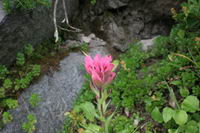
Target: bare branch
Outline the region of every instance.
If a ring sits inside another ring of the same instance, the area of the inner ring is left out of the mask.
[[[53,12],[53,20],[54,24],[55,32],[54,31],[55,42],[57,42],[59,38],[58,28],[60,28],[62,30],[72,32],[80,32],[81,30],[70,25],[69,23],[67,11],[66,6],[65,0],[62,0],[63,7],[65,19],[64,19],[67,25],[67,27],[71,28],[72,29],[67,29],[62,27],[58,25],[57,24],[57,15],[56,17],[57,13],[57,9],[58,3],[59,0],[55,0]]]

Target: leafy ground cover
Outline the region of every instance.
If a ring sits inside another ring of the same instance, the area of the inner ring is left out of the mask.
[[[200,109],[199,105],[200,91],[200,27],[199,19],[200,15],[200,2],[197,0],[189,0],[182,4],[182,10],[178,13],[175,9],[171,9],[173,17],[177,23],[173,27],[169,36],[159,36],[154,42],[154,46],[147,52],[141,50],[141,44],[137,43],[131,44],[129,51],[119,57],[120,63],[120,68],[114,81],[108,88],[112,90],[110,99],[112,100],[109,109],[111,113],[117,108],[116,112],[109,130],[110,132],[117,133],[130,133],[139,132],[150,133],[157,132],[180,133],[200,133]],[[95,103],[95,96],[89,88],[90,88],[89,82],[90,80],[88,75],[86,75],[86,81],[72,111],[66,113],[66,121],[62,133],[85,133],[85,125],[89,124],[88,119],[88,114],[85,114],[86,111],[78,112],[74,109],[80,106],[86,101]],[[86,133],[91,133],[95,130],[95,126],[90,126],[91,131]]]

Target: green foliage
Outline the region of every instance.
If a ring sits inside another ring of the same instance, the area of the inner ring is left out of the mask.
[[[199,105],[199,101],[197,97],[193,96],[187,96],[183,101],[180,109],[179,105],[177,109],[173,109],[168,107],[165,107],[163,110],[163,114],[162,112],[163,119],[165,123],[170,122],[171,119],[173,118],[173,119],[178,126],[179,124],[179,127],[177,129],[169,130],[169,132],[173,132],[172,131],[176,132],[180,130],[183,132],[192,133],[197,133],[198,129],[199,128],[200,130],[200,127],[198,127],[197,126],[197,122],[195,120],[191,120],[191,119],[188,112],[193,113],[200,110]],[[192,129],[193,126],[197,128]],[[196,120],[199,121],[200,121],[200,119]],[[199,117],[199,116],[200,115],[196,116]]]
[[[11,122],[13,118],[11,114],[8,112],[4,112],[3,115],[3,123],[6,124],[10,123]]]
[[[1,97],[0,105],[0,109],[4,110],[11,109],[18,107],[18,101],[14,99],[17,97],[15,96],[18,91],[20,90],[28,87],[34,78],[39,76],[40,74],[41,69],[40,65],[35,64],[30,61],[27,61],[27,58],[32,58],[34,49],[33,48],[30,44],[25,46],[23,53],[19,53],[17,54],[16,63],[15,67],[7,69],[6,67],[1,65],[0,68],[0,99]],[[1,123],[2,122],[5,124],[9,122],[12,118],[8,113],[3,114],[2,119]],[[37,97],[32,96],[30,101],[31,101],[32,106],[34,106],[38,103],[35,103],[38,101]]]
[[[140,102],[140,98],[146,94],[148,93],[148,88],[146,88],[142,85],[146,85],[145,79],[143,80],[141,80],[137,77],[136,70],[141,67],[141,66],[144,61],[145,57],[145,53],[141,52],[140,46],[138,45],[133,45],[129,52],[121,56],[121,64],[122,68],[120,70],[117,74],[117,76],[110,88],[112,88],[112,102],[117,105],[126,107],[131,108],[135,105],[133,104]],[[136,95],[133,94],[138,94]]]
[[[154,40],[154,44],[152,49],[151,54],[156,57],[163,57],[168,55],[169,54],[169,50],[168,50],[170,47],[169,42],[169,38],[168,37],[160,36],[158,37]]]
[[[4,98],[5,96],[5,89],[2,87],[0,87],[0,98]]]
[[[86,119],[90,120],[88,121],[92,121],[96,120],[94,119],[96,116],[97,115],[96,110],[93,104],[89,102],[84,102],[86,103],[83,103],[79,105],[75,106],[74,110],[76,110],[74,111],[78,113],[79,112],[83,112],[85,118],[86,116]]]
[[[96,0],[90,0],[90,2],[93,6],[94,5],[96,4]]]
[[[9,74],[9,72],[7,68],[5,66],[1,65],[0,65],[0,80],[1,80],[5,79],[7,74]]]
[[[134,123],[134,119],[132,118],[126,118],[128,117],[121,115],[119,115],[115,117],[112,123],[113,127],[113,132],[116,133],[136,133],[136,129],[138,129],[132,124]]]
[[[33,133],[35,130],[35,126],[37,122],[37,120],[34,114],[28,114],[27,117],[27,122],[24,122],[22,125],[23,130],[27,132],[28,133]]]
[[[32,45],[31,44],[27,44],[29,45],[26,45],[24,51],[25,55],[27,55],[29,57],[33,55],[34,49]]]
[[[158,108],[159,107],[155,107],[153,111],[151,113],[151,117],[155,120],[160,123],[163,122],[162,114],[161,113]]]
[[[185,98],[181,106],[181,108],[188,112],[195,113],[195,112],[200,110],[199,105],[199,101],[197,97],[193,96],[189,96]]]
[[[88,52],[89,50],[89,45],[86,43],[85,43],[81,45],[80,50],[85,51],[83,52]]]
[[[3,2],[4,10],[8,12],[6,13],[10,13],[14,10],[12,9],[26,10],[30,10],[35,8],[40,5],[49,6],[50,6],[50,1],[48,0],[14,0],[16,1],[12,0],[3,0]]]
[[[10,109],[14,109],[18,107],[18,101],[13,99],[7,99],[6,98],[5,103],[8,107]]]
[[[39,102],[41,101],[41,97],[37,94],[34,93],[30,96],[29,101],[30,105],[34,108],[34,107],[38,106]]]
[[[13,87],[12,86],[12,81],[9,79],[5,79],[3,83],[3,87],[6,89]]]
[[[13,6],[13,1],[9,0],[3,0],[3,8],[7,13],[11,13]]]
[[[17,56],[16,60],[16,64],[19,66],[23,66],[25,63],[25,57],[23,53],[18,53]]]

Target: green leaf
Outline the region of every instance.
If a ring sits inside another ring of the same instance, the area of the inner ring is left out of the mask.
[[[118,66],[120,62],[118,61],[120,60],[115,60],[111,63],[114,64],[114,67],[112,71],[116,71],[115,70]]]
[[[188,117],[187,113],[183,110],[178,110],[174,113],[173,117],[176,123],[176,124],[180,125],[180,126],[185,124],[187,122],[188,118]]]
[[[180,38],[184,38],[185,34],[185,31],[184,30],[180,30],[178,31],[178,35]]]
[[[86,103],[83,103],[79,106],[77,107],[81,110],[82,110],[86,118],[91,121],[94,121],[95,116],[97,116],[96,111],[96,110],[93,104],[89,102],[84,102]]]
[[[196,121],[192,120],[188,122],[186,126],[185,131],[187,133],[198,133],[198,125]]]
[[[183,83],[179,80],[175,80],[177,81],[172,81],[170,84],[178,86],[182,84]]]
[[[3,123],[6,124],[10,123],[11,122],[13,118],[11,114],[8,112],[4,112],[2,116],[3,116]]]
[[[151,117],[156,121],[160,123],[163,122],[162,114],[161,113],[158,108],[159,107],[155,107],[153,111],[151,113]]]
[[[174,110],[168,107],[166,107],[163,109],[163,113],[162,116],[163,114],[163,119],[166,124],[169,120],[171,120],[171,119],[173,116],[175,112],[174,111]]]
[[[181,88],[180,91],[181,96],[183,97],[187,97],[189,94],[189,90],[186,88]]]
[[[89,124],[88,127],[86,127],[85,133],[99,133],[101,128],[100,126],[93,124]]]
[[[168,133],[178,133],[178,130],[176,129],[168,129]]]
[[[182,103],[181,108],[186,111],[189,112],[193,113],[199,110],[199,101],[197,97],[195,96],[189,96],[187,97],[186,97]]]

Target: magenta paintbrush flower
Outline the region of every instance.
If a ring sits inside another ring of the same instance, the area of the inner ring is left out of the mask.
[[[102,57],[101,55],[97,54],[94,58],[93,60],[90,56],[86,56],[85,59],[85,68],[87,72],[91,75],[93,83],[98,89],[102,89],[103,87],[104,86],[110,83],[114,78],[116,74],[112,71],[114,67],[114,64],[112,64],[112,57],[110,56],[106,56]]]

